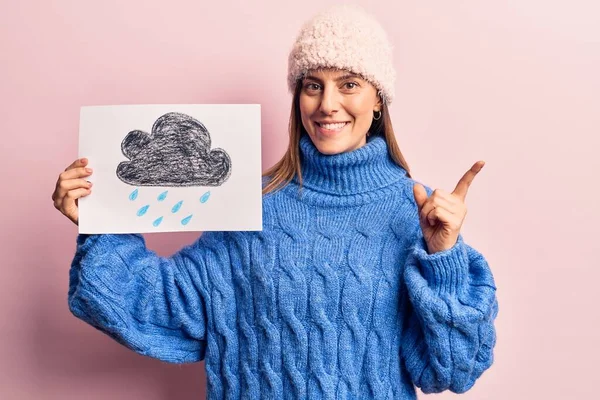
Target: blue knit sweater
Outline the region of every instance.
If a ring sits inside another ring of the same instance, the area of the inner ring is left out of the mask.
[[[79,235],[70,273],[69,306],[73,314],[140,354],[175,363],[205,360],[209,399],[263,398],[416,399],[415,385],[425,392],[466,392],[492,363],[496,337],[494,323],[498,310],[493,276],[484,256],[464,242],[462,234],[453,248],[429,255],[419,224],[412,186],[415,181],[390,159],[384,139],[371,136],[365,146],[353,151],[335,155],[321,155],[306,135],[300,143],[304,188],[300,192],[296,181],[263,198],[263,231],[238,232],[205,232],[198,240],[170,257],[161,257],[146,248],[142,235]]]

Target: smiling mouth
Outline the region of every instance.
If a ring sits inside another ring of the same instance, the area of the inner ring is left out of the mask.
[[[332,131],[337,131],[343,129],[346,125],[350,123],[350,122],[329,123],[320,123],[315,121],[316,125],[323,130]]]

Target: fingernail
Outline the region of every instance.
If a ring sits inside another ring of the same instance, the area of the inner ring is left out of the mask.
[[[86,163],[87,162],[87,158],[81,158],[80,161],[82,163]]]
[[[92,168],[86,168],[86,170],[85,168],[86,172],[91,173],[93,172]]]

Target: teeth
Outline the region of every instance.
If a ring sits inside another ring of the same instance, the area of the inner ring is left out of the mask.
[[[334,130],[339,129],[345,126],[347,124],[345,123],[336,123],[334,124],[318,124],[322,127],[329,130]]]

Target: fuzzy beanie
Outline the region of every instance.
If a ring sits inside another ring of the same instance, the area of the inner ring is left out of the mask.
[[[321,68],[336,68],[348,70],[361,76],[375,87],[385,103],[390,104],[394,97],[394,85],[396,75],[392,60],[392,47],[383,28],[374,17],[366,13],[364,9],[355,5],[336,5],[325,10],[315,16],[303,25],[290,52],[288,59],[288,89],[293,93],[296,87],[297,80],[301,78],[310,70]]]

